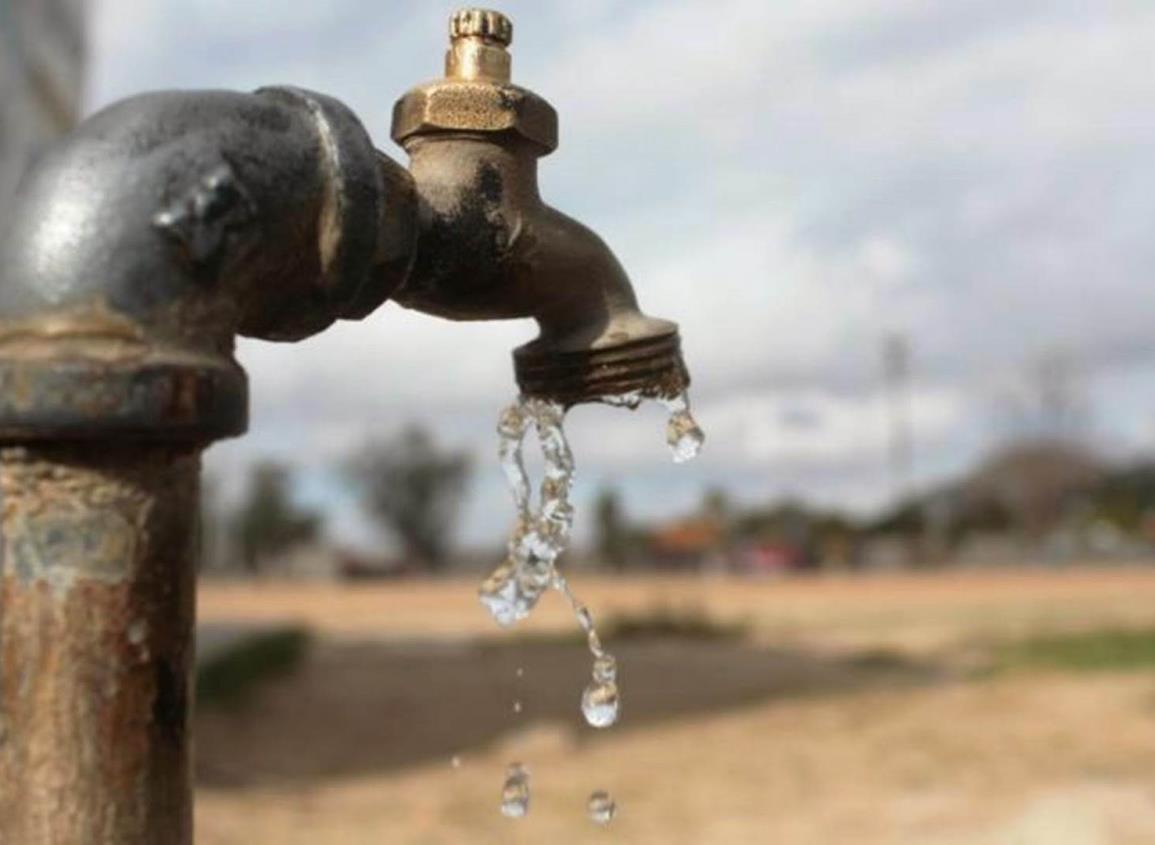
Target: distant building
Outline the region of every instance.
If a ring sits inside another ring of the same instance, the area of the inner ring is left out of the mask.
[[[805,557],[798,547],[782,543],[744,543],[738,545],[732,556],[731,568],[736,572],[751,575],[771,576],[782,575],[804,568]]]
[[[74,126],[80,112],[86,55],[85,25],[87,0],[0,0],[0,207],[5,202],[25,168],[46,143]]]
[[[711,562],[721,549],[725,540],[725,527],[719,520],[701,517],[675,521],[655,529],[650,536],[649,555],[652,565],[660,569],[675,570],[697,570]]]

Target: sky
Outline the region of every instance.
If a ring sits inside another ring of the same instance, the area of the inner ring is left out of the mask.
[[[581,509],[605,484],[620,488],[627,512],[638,519],[670,518],[692,511],[705,491],[720,486],[747,504],[793,496],[866,514],[885,505],[896,489],[887,465],[888,426],[882,350],[885,337],[900,334],[910,346],[909,406],[914,445],[912,484],[922,487],[960,474],[997,443],[1028,426],[1040,369],[1057,360],[1086,407],[1084,430],[1097,448],[1115,459],[1155,454],[1155,245],[1149,230],[1155,217],[1155,5],[1148,0],[806,0],[632,0],[515,0],[500,7],[514,20],[514,81],[545,96],[560,112],[561,147],[540,166],[545,199],[600,232],[628,268],[645,311],[680,322],[695,411],[709,439],[698,461],[675,467],[665,450],[660,409],[576,408],[568,426],[578,465],[579,536],[588,526]],[[535,335],[533,323],[453,324],[388,305],[362,323],[344,323],[296,346],[243,341],[238,352],[253,384],[250,435],[211,448],[206,467],[224,496],[236,495],[245,467],[258,458],[281,458],[299,468],[301,501],[326,509],[334,536],[360,545],[375,541],[333,465],[365,439],[418,421],[448,445],[477,451],[476,474],[462,532],[466,542],[497,545],[511,514],[495,455],[495,415],[515,394],[509,350]],[[94,0],[89,109],[145,89],[219,87],[245,90],[286,82],[332,94],[356,110],[383,152],[406,161],[388,135],[393,100],[417,83],[440,75],[449,5],[426,2],[234,0]]]

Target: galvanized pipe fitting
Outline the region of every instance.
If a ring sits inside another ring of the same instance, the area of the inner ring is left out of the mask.
[[[248,95],[225,92],[169,92],[133,97],[94,116],[38,163],[15,198],[0,254],[0,441],[109,438],[204,442],[241,433],[247,425],[246,382],[231,354],[236,333],[290,341],[318,332],[340,317],[364,315],[383,302],[408,272],[415,235],[415,199],[409,174],[376,151],[357,119],[336,100],[296,89],[272,88]]]

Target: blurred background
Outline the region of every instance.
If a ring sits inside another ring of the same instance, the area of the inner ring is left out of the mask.
[[[1143,0],[918,3],[907,0],[647,2],[511,0],[515,81],[546,96],[561,114],[561,149],[541,164],[543,195],[605,236],[629,270],[646,309],[681,323],[696,415],[710,439],[698,461],[674,467],[663,444],[661,411],[578,407],[567,425],[578,464],[576,539],[564,563],[622,664],[623,723],[605,734],[584,727],[575,703],[589,671],[571,616],[552,598],[523,630],[501,634],[475,600],[476,583],[499,561],[512,509],[496,459],[495,415],[514,395],[510,350],[534,335],[532,324],[448,324],[389,305],[362,323],[344,323],[295,347],[241,341],[239,356],[253,383],[251,433],[208,452],[201,618],[198,841],[208,843],[561,841],[859,843],[1147,843],[1155,841],[1155,441],[1155,239],[1155,79],[1149,70],[1155,7]],[[449,4],[352,0],[288,4],[262,0],[0,0],[0,209],[29,160],[84,115],[142,89],[292,84],[324,91],[350,104],[388,155],[405,160],[387,137],[393,101],[412,85],[440,74]],[[515,758],[534,769],[534,806],[527,820],[509,823],[497,811],[502,769]],[[614,793],[621,813],[606,832],[584,819],[585,796],[598,787]]]

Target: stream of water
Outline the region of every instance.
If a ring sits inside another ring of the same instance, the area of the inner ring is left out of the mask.
[[[616,659],[603,647],[588,607],[578,599],[555,564],[568,545],[575,514],[569,499],[576,466],[564,429],[565,408],[561,404],[541,399],[521,397],[501,413],[498,423],[499,457],[517,512],[505,559],[480,586],[479,598],[498,624],[506,628],[529,616],[544,593],[553,588],[565,597],[585,635],[592,660],[591,681],[581,695],[580,708],[587,723],[598,729],[611,727],[619,718],[621,703]],[[691,415],[686,393],[659,401],[667,410],[666,440],[675,462],[682,463],[698,455],[705,436]],[[502,812],[508,817],[523,817],[529,810],[529,776],[527,768],[516,762],[508,767],[502,795]],[[531,498],[531,486],[523,458],[525,442],[531,426],[535,432],[542,452],[544,465],[536,509]],[[592,793],[587,808],[590,819],[606,825],[616,813],[616,804],[605,790]],[[604,404],[635,409],[644,399],[637,393],[603,398]]]

